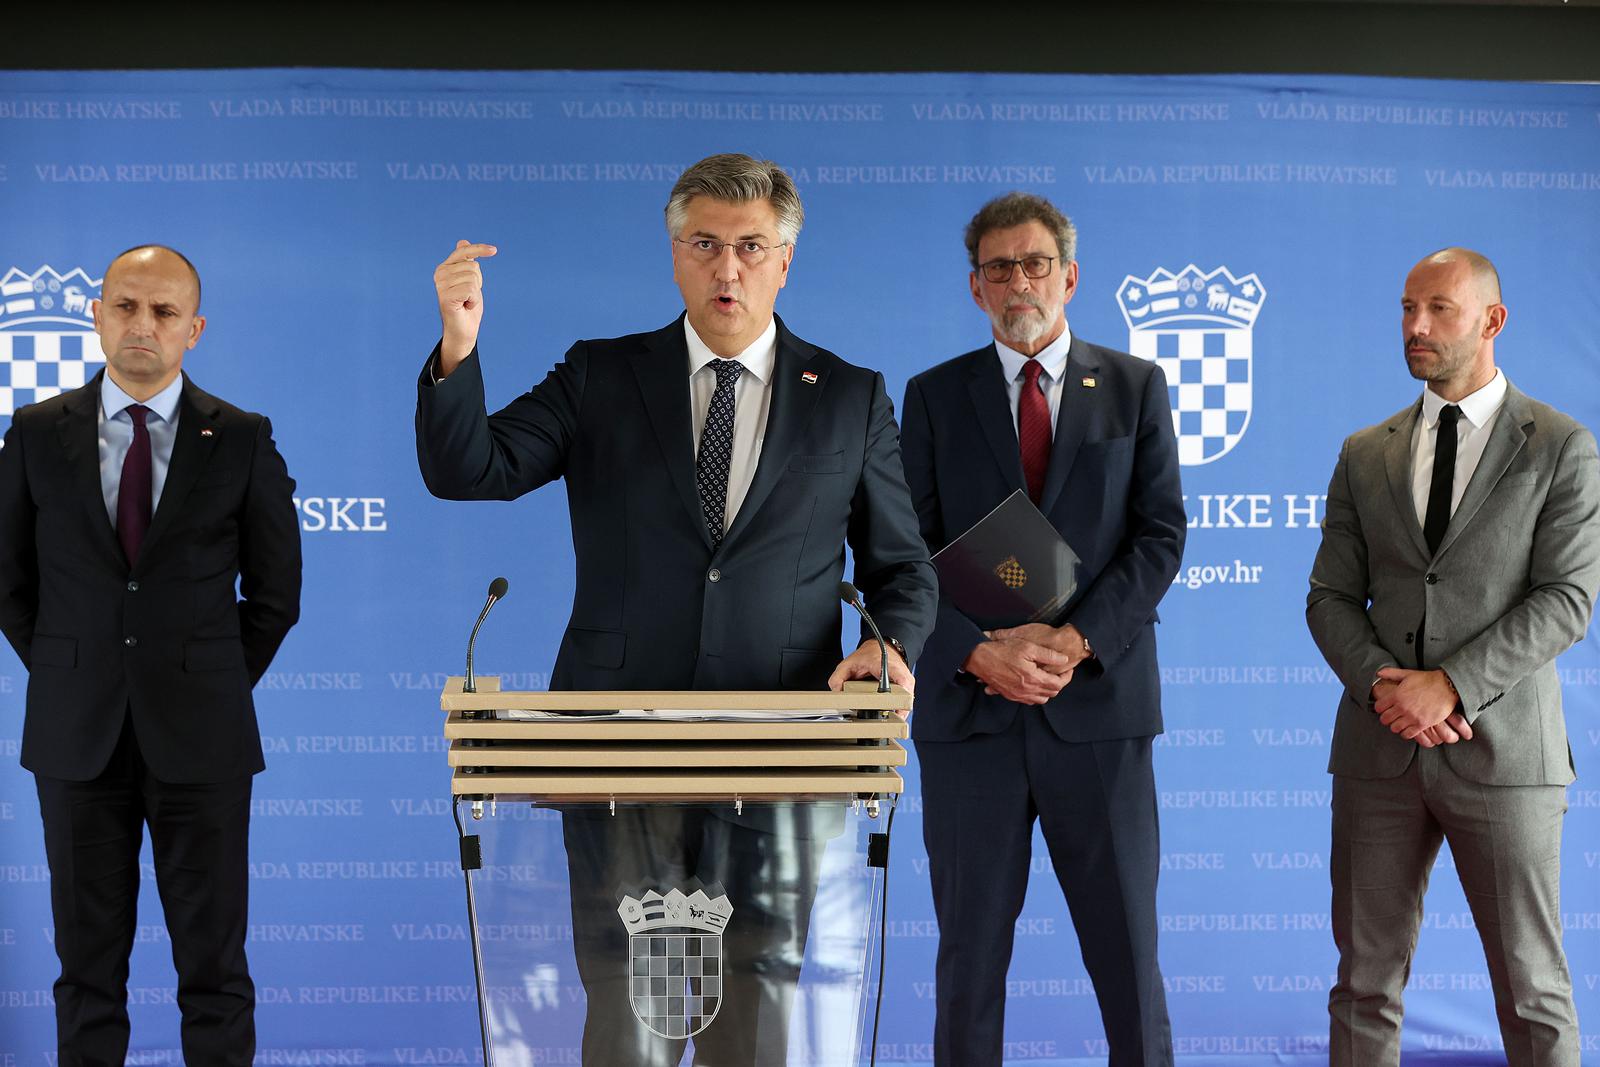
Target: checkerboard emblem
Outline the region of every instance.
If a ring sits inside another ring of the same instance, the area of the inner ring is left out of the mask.
[[[30,274],[12,265],[0,279],[0,417],[8,418],[21,407],[83,385],[105,359],[94,330],[90,302],[99,297],[102,279],[91,279],[80,267],[63,274],[46,264]]]
[[[674,888],[664,896],[652,890],[639,899],[625,895],[617,911],[629,933],[630,1005],[634,1015],[653,1033],[665,1038],[688,1038],[702,1032],[715,1019],[723,1000],[722,937],[734,909],[725,894],[712,899],[701,889],[688,896]]]
[[[1208,464],[1228,453],[1243,438],[1251,417],[1253,392],[1252,330],[1267,293],[1256,273],[1238,277],[1224,265],[1205,273],[1192,263],[1175,275],[1161,267],[1145,278],[1125,276],[1116,297],[1129,328],[1129,352],[1158,364],[1166,375],[1182,466]]]
[[[1005,586],[1011,589],[1020,589],[1027,583],[1027,574],[1024,568],[1014,556],[1009,556],[994,568],[994,572]]]

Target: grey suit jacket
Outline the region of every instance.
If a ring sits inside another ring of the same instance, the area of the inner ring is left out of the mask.
[[[1444,668],[1455,685],[1475,737],[1443,749],[1453,769],[1467,779],[1494,785],[1567,784],[1574,776],[1554,659],[1585,635],[1600,584],[1600,468],[1594,435],[1575,420],[1511,387],[1481,458],[1435,555],[1428,552],[1411,493],[1411,438],[1422,400],[1345,440],[1330,486],[1322,540],[1311,574],[1306,616],[1313,637],[1343,685],[1329,764],[1330,773],[1368,779],[1395,777],[1407,769],[1417,746],[1388,730],[1370,708],[1370,686],[1383,666]],[[1416,631],[1426,612],[1426,648],[1416,648]]]

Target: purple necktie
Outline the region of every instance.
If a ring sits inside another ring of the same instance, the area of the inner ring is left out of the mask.
[[[1024,366],[1025,379],[1019,399],[1019,439],[1022,463],[1030,497],[1036,505],[1040,505],[1052,444],[1052,433],[1049,416],[1049,406],[1040,386],[1039,377],[1042,369],[1036,359],[1030,359]]]
[[[123,462],[117,508],[117,533],[130,567],[136,562],[146,533],[150,525],[152,509],[152,465],[151,442],[146,424],[149,408],[135,404],[126,409],[133,423],[133,439]]]

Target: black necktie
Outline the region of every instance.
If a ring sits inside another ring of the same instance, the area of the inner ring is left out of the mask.
[[[736,383],[744,368],[736,359],[715,359],[712,364],[717,380],[702,432],[697,460],[696,478],[704,517],[714,547],[719,546],[724,534],[724,523],[733,439]]]
[[[1441,410],[1436,433],[1435,455],[1424,525],[1425,538],[1431,553],[1436,553],[1443,539],[1450,519],[1457,448],[1457,424],[1462,409],[1452,403]]]

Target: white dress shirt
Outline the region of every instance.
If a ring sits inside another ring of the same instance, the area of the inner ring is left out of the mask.
[[[1064,385],[1064,374],[1071,342],[1070,326],[1061,335],[1032,358],[1041,368],[1039,383],[1049,405],[1049,414],[1053,441]],[[1025,381],[1023,370],[1030,358],[997,340],[995,346],[1003,369],[1015,430],[1018,426],[1021,391]]]
[[[100,481],[108,516],[115,527],[123,462],[131,445],[134,432],[132,416],[126,410],[129,406],[139,403],[114,383],[108,372],[102,378],[98,427],[98,446]],[[146,417],[146,426],[150,436],[152,467],[152,516],[158,505],[167,475],[175,437],[183,379],[180,374],[167,387],[143,403],[150,413]]]
[[[1457,403],[1462,412],[1456,426],[1458,440],[1450,508],[1452,516],[1480,460],[1496,420],[1504,404],[1508,382],[1498,368],[1490,382]],[[1440,414],[1448,402],[1430,389],[1424,388],[1422,411],[1414,429],[1411,442],[1413,499],[1418,523],[1425,525],[1430,492]]]
[[[735,385],[734,429],[724,516],[724,533],[730,528],[750,487],[759,459],[767,422],[776,352],[776,327],[774,319],[752,344],[733,358],[745,367]],[[709,365],[719,358],[701,339],[685,316],[684,327],[687,345],[693,440],[691,446],[697,459],[700,440],[716,384],[715,368]]]

